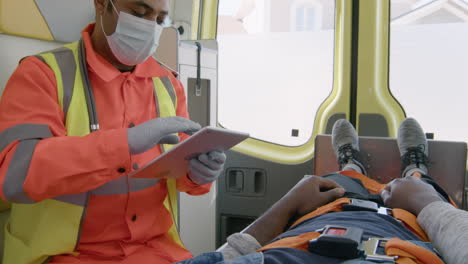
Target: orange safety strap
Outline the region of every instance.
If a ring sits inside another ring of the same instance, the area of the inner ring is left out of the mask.
[[[351,200],[348,198],[341,198],[326,205],[325,205],[302,217],[293,224],[291,228],[300,223],[311,218],[322,215],[326,213],[333,212],[338,212],[342,211],[342,206],[346,204],[350,204]],[[338,173],[351,178],[359,179],[368,191],[373,194],[378,194],[385,188],[386,184],[381,184],[374,180],[364,175],[354,171],[342,171]]]
[[[399,257],[394,261],[398,264],[444,264],[444,262],[436,255],[427,249],[419,246],[407,241],[404,241],[398,238],[393,238],[385,243],[385,251],[386,255]],[[283,248],[293,248],[308,252],[309,241],[318,238],[321,234],[317,232],[310,232],[297,236],[284,238],[276,241],[257,250],[257,252],[261,252],[272,249]]]
[[[293,237],[289,237],[278,240],[263,247],[257,250],[257,252],[261,252],[266,250],[278,248],[293,248],[308,252],[308,242],[311,240],[318,238],[321,234],[317,232],[308,232],[310,233],[305,233],[298,236]]]
[[[347,176],[351,178],[359,179],[362,183],[365,188],[372,194],[380,194],[380,193],[386,186],[386,184],[382,184],[364,175],[354,171],[342,171],[337,173]]]
[[[385,247],[385,251],[388,256],[399,256],[395,263],[402,264],[443,264],[443,261],[430,251],[424,248],[409,242],[401,240],[397,238],[393,238],[386,243]],[[276,241],[259,249],[258,252],[276,248],[293,248],[308,251],[308,242],[319,237],[321,233],[315,232],[310,232],[298,236],[285,238]],[[402,209],[393,209],[392,212],[393,217],[400,221],[417,236],[424,241],[430,241],[427,235],[417,222],[417,218],[409,212]],[[302,217],[293,224],[291,228],[309,219],[331,212],[341,212],[343,205],[352,203],[349,198],[341,198],[333,202],[323,206]],[[372,194],[379,194],[385,188],[386,184],[382,184],[359,173],[352,171],[341,171],[340,174],[360,180],[366,189]],[[417,178],[421,178],[420,173],[415,173]]]
[[[427,249],[414,244],[413,243],[396,238],[393,238],[386,242],[385,247],[385,251],[388,256],[398,256],[396,263],[401,264],[414,264],[412,263],[421,264],[445,264],[437,255]]]
[[[402,209],[393,209],[392,212],[393,217],[402,222],[409,229],[422,240],[426,242],[430,241],[427,235],[417,222],[417,218],[412,214]],[[291,228],[304,221],[330,212],[338,212],[342,211],[343,205],[352,203],[349,198],[341,198],[333,202],[323,206],[304,216],[294,222]],[[378,194],[384,189],[386,185],[379,183],[375,180],[371,179],[364,175],[354,171],[341,171],[339,173],[348,177],[359,179],[368,191],[373,194]],[[417,178],[422,176],[418,173],[415,173]]]
[[[417,217],[409,212],[405,210],[395,208],[397,209],[392,209],[392,216],[396,219],[401,221],[405,226],[422,240],[426,242],[430,242],[429,238],[425,232],[420,226],[417,221]]]
[[[337,200],[335,200],[335,201],[318,208],[310,213],[305,215],[299,219],[295,222],[293,224],[290,228],[291,228],[301,223],[306,220],[331,212],[341,212],[342,210],[342,206],[346,204],[350,204],[351,200],[348,198],[341,198]]]
[[[393,217],[402,222],[409,229],[422,240],[426,242],[430,241],[427,235],[417,222],[417,218],[412,214],[402,209],[393,209],[392,212]],[[297,220],[291,227],[291,228],[309,219],[331,212],[338,212],[342,211],[343,205],[352,203],[349,198],[340,198],[340,199],[321,207],[306,215]]]

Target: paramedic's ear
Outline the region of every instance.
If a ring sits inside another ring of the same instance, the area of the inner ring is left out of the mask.
[[[98,15],[102,16],[106,9],[109,4],[108,1],[110,0],[94,0],[94,3],[96,11],[96,15]]]

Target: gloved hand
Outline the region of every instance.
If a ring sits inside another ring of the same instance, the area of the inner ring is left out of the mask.
[[[128,144],[130,152],[133,155],[145,152],[158,144],[176,144],[181,140],[177,135],[173,135],[173,133],[184,133],[191,134],[201,129],[201,125],[185,118],[173,116],[172,117],[156,118],[134,127],[127,130],[128,136]]]
[[[226,154],[222,151],[216,150],[208,153],[204,153],[200,155],[196,158],[191,159],[189,163],[189,170],[188,175],[191,180],[195,183],[199,185],[203,185],[215,181],[219,177],[224,168],[224,164],[226,160]]]

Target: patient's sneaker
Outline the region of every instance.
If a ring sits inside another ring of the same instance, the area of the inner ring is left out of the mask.
[[[402,166],[402,177],[411,176],[413,173],[418,172],[422,174],[427,174],[428,170],[428,165],[429,161],[428,156],[428,145],[424,131],[416,120],[412,118],[406,118],[401,124],[398,132],[398,136],[397,140],[401,158]]]
[[[332,143],[334,151],[338,159],[340,170],[352,170],[366,175],[367,173],[361,161],[360,162],[359,151],[358,136],[354,128],[351,123],[343,119],[339,119],[341,120],[336,121],[333,127],[332,132]]]

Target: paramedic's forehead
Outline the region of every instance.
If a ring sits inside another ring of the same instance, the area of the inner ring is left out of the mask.
[[[116,1],[126,2],[125,4],[129,5],[130,7],[144,9],[148,12],[156,12],[161,15],[168,15],[169,11],[169,0],[113,0]]]

